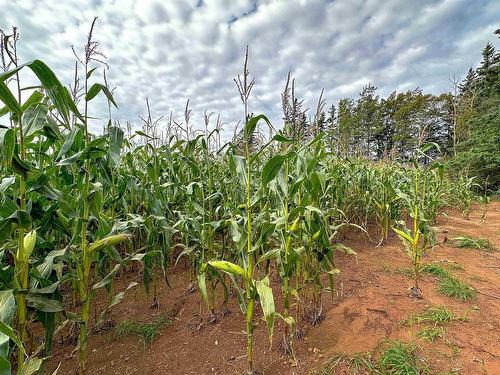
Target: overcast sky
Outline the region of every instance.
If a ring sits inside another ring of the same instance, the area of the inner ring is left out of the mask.
[[[95,34],[110,67],[108,77],[120,109],[112,114],[118,119],[138,122],[138,115],[145,112],[145,98],[149,97],[153,111],[157,116],[166,115],[172,110],[181,121],[186,99],[191,98],[192,123],[201,125],[204,111],[219,113],[227,125],[224,136],[230,137],[233,127],[244,115],[233,77],[241,71],[245,45],[250,47],[250,72],[257,80],[250,101],[251,112],[266,114],[279,126],[281,115],[280,93],[289,70],[296,79],[296,94],[304,99],[307,107],[313,108],[323,87],[328,105],[346,96],[356,96],[363,86],[370,82],[379,88],[379,93],[384,96],[394,90],[412,89],[418,86],[427,92],[437,93],[451,89],[449,79],[453,75],[464,76],[469,67],[479,64],[481,50],[488,40],[499,47],[493,31],[500,26],[500,1],[472,0],[425,1],[283,0],[246,1],[242,0],[126,0],[114,1],[50,0],[18,1],[0,0],[0,28],[7,30],[14,25],[18,26],[21,36],[19,52],[22,62],[37,58],[46,62],[66,85],[72,81],[74,62],[71,45],[81,50],[93,17],[98,16]],[[92,107],[91,116],[105,117],[105,103],[102,99]],[[96,131],[102,128],[95,120],[93,126]]]

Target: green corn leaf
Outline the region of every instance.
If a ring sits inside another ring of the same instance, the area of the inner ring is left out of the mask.
[[[0,128],[0,146],[1,164],[6,167],[10,167],[14,154],[16,143],[16,139],[15,134],[13,130],[9,128]]]
[[[4,290],[0,292],[0,322],[3,322],[7,326],[11,324],[15,315],[16,309],[16,305],[14,296],[12,290]],[[0,375],[7,374],[4,370],[10,370],[10,363],[8,360],[10,350],[9,345],[9,341],[10,339],[8,335],[0,331]],[[4,361],[2,367],[2,358],[6,360],[6,362]],[[9,371],[8,375],[10,375]]]
[[[4,82],[0,80],[0,101],[2,101],[5,105],[9,111],[17,115],[19,115],[23,112],[19,104],[16,99],[7,86]]]
[[[118,127],[113,126],[110,130],[110,156],[116,166],[119,166],[120,162],[120,156],[124,135],[124,131]]]
[[[249,139],[250,137],[254,132],[259,121],[261,120],[265,121],[268,125],[272,125],[271,124],[269,120],[265,115],[261,114],[253,117],[248,120],[244,128],[244,133],[245,139]]]
[[[112,94],[107,87],[101,84],[97,83],[94,83],[88,91],[85,99],[88,101],[92,100],[94,98],[102,91],[109,101],[117,108],[119,108],[118,107],[112,95]]]
[[[105,286],[109,284],[114,278],[121,267],[121,264],[116,264],[112,270],[99,282],[97,283],[93,286],[93,290],[96,290]]]
[[[278,155],[269,159],[264,166],[262,170],[261,177],[261,182],[264,187],[276,177],[278,173],[286,159],[286,156]]]
[[[27,305],[39,311],[44,312],[50,313],[63,311],[64,309],[61,302],[57,300],[49,298],[45,296],[46,295],[29,293],[25,296]]]

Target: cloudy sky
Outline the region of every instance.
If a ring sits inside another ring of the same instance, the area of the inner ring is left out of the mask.
[[[110,67],[108,77],[120,109],[112,114],[122,121],[129,120],[139,123],[138,116],[145,113],[145,98],[149,97],[155,116],[168,115],[172,109],[176,118],[181,121],[186,100],[191,99],[192,123],[201,125],[204,111],[219,113],[226,125],[225,136],[230,137],[233,127],[243,116],[241,103],[233,79],[241,70],[245,46],[250,46],[250,72],[257,80],[250,100],[251,112],[266,114],[278,125],[281,117],[280,93],[289,70],[296,79],[296,94],[304,99],[307,107],[313,108],[323,87],[328,105],[345,96],[356,96],[363,86],[370,82],[379,88],[379,93],[384,96],[394,90],[412,89],[418,86],[428,92],[437,93],[450,89],[449,78],[455,75],[464,76],[468,68],[479,63],[481,50],[488,40],[500,47],[492,31],[500,26],[500,2],[493,0],[400,1],[356,0],[185,0],[95,0],[91,1],[71,0],[0,0],[0,28],[7,30],[15,24],[22,35],[19,50],[22,62],[39,57],[52,67],[66,85],[72,81],[74,61],[71,46],[81,50],[93,17],[98,16],[95,34]],[[105,106],[102,100],[93,106],[92,116],[105,117]],[[102,128],[94,120],[94,129]]]

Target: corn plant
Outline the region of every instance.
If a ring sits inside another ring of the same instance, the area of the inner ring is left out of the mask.
[[[417,162],[414,162],[413,179],[413,185],[408,195],[398,190],[398,194],[404,203],[411,219],[411,226],[407,227],[404,221],[400,222],[400,229],[392,227],[405,247],[406,252],[412,261],[412,266],[414,285],[411,289],[411,296],[421,298],[421,290],[419,286],[419,280],[422,267],[421,262],[422,257],[426,251],[434,247],[436,241],[435,232],[430,223],[428,211],[426,211],[426,202],[427,194],[424,176],[427,170],[420,167]]]
[[[245,188],[245,216],[241,218],[241,228],[235,219],[231,220],[233,240],[240,252],[239,256],[243,266],[224,260],[214,260],[207,262],[210,266],[227,273],[231,276],[239,293],[240,306],[245,315],[246,321],[247,343],[247,358],[249,371],[253,373],[253,339],[255,302],[258,295],[267,324],[269,338],[271,345],[275,318],[275,310],[273,294],[267,277],[260,280],[254,280],[254,249],[252,241],[252,235],[255,223],[252,213],[252,205],[256,203],[252,198],[252,157],[249,146],[249,140],[260,120],[269,121],[265,116],[260,115],[249,119],[244,129],[245,149],[245,157],[234,155],[235,170],[241,183]],[[240,289],[234,278],[242,278],[244,290]]]

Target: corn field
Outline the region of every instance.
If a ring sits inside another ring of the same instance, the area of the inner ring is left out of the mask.
[[[366,237],[377,247],[396,234],[401,240],[401,255],[412,268],[414,283],[411,294],[418,298],[422,255],[436,244],[434,223],[442,207],[460,207],[465,216],[474,197],[472,178],[451,179],[445,166],[431,155],[437,144],[422,145],[409,161],[394,159],[372,161],[362,157],[340,157],[321,131],[306,141],[297,138],[290,124],[271,124],[265,115],[250,115],[248,99],[253,83],[247,81],[246,62],[242,80],[237,80],[246,119],[239,140],[221,144],[219,128],[207,122],[205,132],[192,132],[187,121],[185,130],[160,139],[150,118],[142,129],[127,131],[107,118],[103,134],[92,134],[89,125],[97,101],[119,108],[106,82],[96,82],[100,68],[98,46],[91,33],[82,55],[77,55],[82,80],[79,89],[64,87],[51,69],[41,59],[22,64],[14,58],[12,67],[0,76],[1,123],[0,132],[1,167],[0,172],[0,374],[31,374],[44,369],[44,360],[50,356],[54,337],[62,328],[78,332],[79,373],[87,373],[88,339],[93,325],[105,320],[111,309],[126,297],[130,288],[145,288],[153,304],[158,300],[158,283],[168,283],[172,270],[182,262],[189,265],[192,282],[204,306],[202,319],[207,322],[218,319],[230,299],[237,299],[241,312],[241,324],[246,333],[248,370],[254,371],[254,333],[257,309],[263,314],[271,347],[280,346],[294,359],[294,342],[304,316],[319,320],[323,300],[335,292],[337,275],[341,273],[335,257],[340,252],[356,256],[356,250],[342,243],[353,233]],[[115,290],[114,279],[134,264],[143,284],[131,283],[126,290]],[[107,294],[107,305],[94,322],[95,297],[101,289]],[[18,72],[28,70],[37,81],[36,86],[24,87]],[[259,127],[269,129],[270,136],[255,147]],[[278,311],[271,285],[277,280],[282,306]],[[44,328],[40,346],[33,339],[35,325]],[[282,321],[280,332],[275,329],[277,320]],[[71,303],[63,302],[63,296],[70,296]]]

